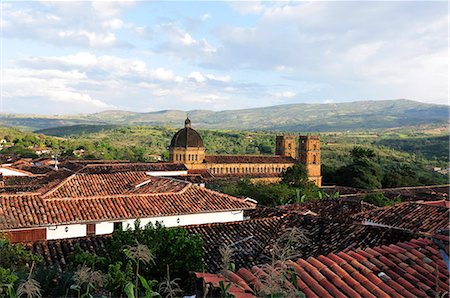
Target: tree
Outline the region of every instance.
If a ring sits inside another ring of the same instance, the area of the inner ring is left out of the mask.
[[[404,186],[419,185],[420,183],[415,171],[407,164],[400,164],[402,165],[397,165],[390,168],[384,176],[382,182],[383,187],[386,188],[402,187]]]
[[[132,246],[136,245],[136,241],[149,248],[154,256],[154,262],[142,263],[140,269],[140,275],[161,281],[166,277],[168,264],[170,268],[171,275],[181,279],[186,287],[190,277],[189,271],[203,270],[203,249],[202,240],[199,235],[192,235],[182,228],[166,228],[159,223],[146,225],[145,227],[141,227],[138,220],[135,229],[119,230],[115,231],[107,248],[111,263],[119,262],[123,262],[128,259],[123,249],[124,246]]]
[[[339,168],[336,172],[336,182],[340,185],[366,189],[374,189],[381,188],[382,172],[380,166],[375,161],[376,156],[373,150],[368,148],[364,148],[357,146],[352,149],[350,153],[352,157],[353,161],[351,164]]]
[[[290,167],[283,171],[282,176],[281,174],[282,179],[282,183],[286,184],[292,187],[303,187],[309,183],[307,170],[305,166],[303,164],[299,163],[295,163],[292,167]]]

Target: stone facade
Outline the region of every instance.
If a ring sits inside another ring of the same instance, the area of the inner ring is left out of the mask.
[[[289,156],[295,159],[297,155],[296,152],[295,136],[289,135],[287,136],[277,136],[276,139],[276,155],[285,156]]]
[[[307,170],[309,179],[315,182],[317,186],[322,186],[321,167],[321,161],[320,140],[319,136],[306,135],[308,136],[299,136],[298,157],[298,161],[303,164],[304,164]]]
[[[299,162],[305,165],[308,173],[309,179],[314,182],[317,186],[321,186],[322,180],[320,166],[320,140],[319,136],[299,136],[299,143],[297,148],[295,136],[276,136],[276,156],[254,155],[205,155],[205,148],[202,140],[199,134],[191,128],[191,123],[189,119],[186,119],[184,128],[177,132],[173,138],[169,150],[169,161],[173,163],[183,163],[189,170],[204,171],[208,171],[213,177],[244,177],[263,181],[279,181],[280,174],[286,169]]]

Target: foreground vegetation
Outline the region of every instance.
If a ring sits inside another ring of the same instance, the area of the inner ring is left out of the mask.
[[[0,297],[14,297],[19,296],[36,297],[179,297],[184,291],[191,292],[193,283],[191,278],[190,271],[203,271],[203,260],[202,239],[197,235],[191,235],[181,228],[173,228],[167,229],[161,225],[141,227],[137,221],[134,230],[118,230],[113,233],[111,238],[106,238],[105,253],[93,254],[82,251],[79,247],[72,252],[69,258],[68,270],[61,272],[44,264],[42,257],[31,253],[21,245],[12,245],[5,239],[0,238]]]

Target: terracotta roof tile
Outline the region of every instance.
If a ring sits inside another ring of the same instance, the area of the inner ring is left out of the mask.
[[[414,232],[429,233],[433,233],[438,230],[449,229],[450,225],[450,209],[446,207],[413,203],[402,203],[397,205],[368,211],[354,215],[354,219],[365,222],[368,224],[382,225],[409,230]]]
[[[188,184],[165,178],[152,177],[141,171],[135,171],[131,172],[119,172],[104,174],[74,174],[67,178],[42,196],[45,198],[78,198],[104,196],[126,194],[141,194],[164,193],[172,193],[181,191]]]
[[[449,293],[449,272],[446,264],[432,261],[436,258],[443,259],[432,240],[422,238],[417,241],[403,242],[391,247],[381,246],[370,249],[370,253],[364,250],[366,256],[372,256],[366,260],[370,262],[377,259],[386,266],[381,272],[375,264],[368,267],[361,264],[353,257],[361,254],[363,250],[351,251],[347,253],[340,252],[336,254],[321,255],[316,258],[300,259],[296,262],[288,261],[286,265],[295,268],[299,282],[299,289],[308,297],[430,297]],[[421,265],[426,258],[430,265],[421,268],[420,272],[415,270],[411,274],[405,271],[404,265],[408,263],[410,267],[416,267],[416,260],[410,259],[400,265],[391,260],[398,259],[396,255],[401,254],[404,247],[403,255],[420,257]],[[255,266],[249,271],[245,270],[245,276],[254,276],[251,286],[258,283],[257,278],[262,282],[261,278],[266,274],[267,266]],[[238,270],[237,275],[244,271]]]
[[[244,267],[248,268],[256,264],[269,262],[271,258],[270,253],[275,241],[289,228],[296,227],[304,230],[310,241],[295,244],[293,248],[298,255],[303,257],[318,256],[324,253],[337,252],[350,246],[355,248],[365,248],[372,245],[389,244],[402,240],[412,239],[414,235],[406,231],[351,224],[339,224],[313,217],[301,217],[294,214],[286,216],[246,220],[239,222],[189,226],[185,228],[192,233],[196,233],[202,236],[204,243],[206,269],[211,272],[217,272],[221,269],[219,248],[228,245],[235,249],[234,262],[237,267]]]
[[[149,217],[199,213],[239,210],[254,208],[255,204],[224,194],[178,181],[183,187],[175,185],[177,192],[138,194],[126,194],[76,198],[43,198],[38,194],[12,195],[0,195],[0,214],[3,218],[0,222],[0,230],[36,227],[67,223],[96,222],[108,220],[120,220]],[[156,181],[167,180],[168,184],[172,185],[173,180],[153,177]]]

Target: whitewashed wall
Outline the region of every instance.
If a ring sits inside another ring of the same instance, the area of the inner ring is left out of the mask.
[[[96,229],[96,235],[100,235],[111,234],[114,230],[114,223],[112,222],[103,222],[95,225]]]
[[[240,221],[244,219],[243,211],[229,211],[225,212],[204,213],[194,214],[190,214],[174,216],[156,217],[148,218],[144,218],[140,219],[141,225],[142,227],[151,222],[154,224],[158,221],[167,227],[182,226],[200,224]],[[136,218],[131,220],[123,221],[122,228],[126,229],[128,225],[132,229],[134,229],[134,225]]]
[[[244,220],[243,211],[229,211],[225,212],[218,212],[208,213],[190,214],[175,216],[144,218],[140,219],[142,228],[150,222],[154,224],[158,221],[167,227],[184,226],[198,224],[240,221]],[[87,236],[87,224],[73,224],[71,225],[64,225],[47,227],[47,240],[63,239],[68,238],[84,237]],[[111,234],[114,229],[114,223],[112,222],[95,223],[96,231],[96,235],[100,235]],[[134,230],[135,219],[131,219],[129,220],[122,221],[122,228],[125,229],[129,227]]]
[[[47,227],[47,240],[70,238],[83,237],[87,235],[87,229],[86,224],[72,224],[70,225],[64,225]]]

